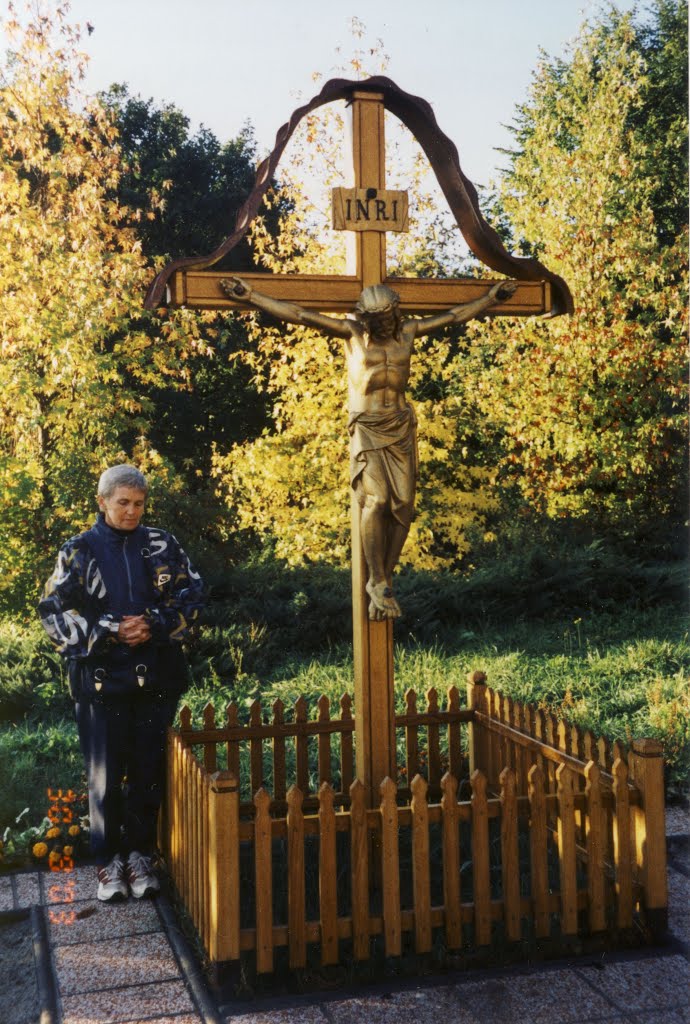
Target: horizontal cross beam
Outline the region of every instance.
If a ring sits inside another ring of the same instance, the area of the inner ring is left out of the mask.
[[[355,276],[269,274],[253,272],[241,272],[242,279],[252,287],[274,298],[297,303],[305,308],[326,313],[347,313],[353,310],[362,289],[361,280]],[[383,282],[399,293],[401,308],[408,312],[430,313],[472,301],[484,294],[495,281],[470,278],[440,279],[390,278]],[[246,304],[232,300],[222,290],[220,282],[229,278],[232,272],[179,270],[170,278],[167,302],[173,306],[186,306],[192,308],[227,310],[234,309],[247,310]],[[552,312],[551,284],[547,281],[519,282],[516,292],[510,298],[490,311],[489,315],[514,316],[546,315]]]

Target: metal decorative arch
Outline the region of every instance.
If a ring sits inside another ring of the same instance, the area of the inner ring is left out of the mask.
[[[458,226],[470,250],[483,263],[492,269],[517,280],[528,281],[547,280],[552,284],[553,314],[573,313],[573,300],[566,282],[535,258],[517,257],[507,251],[497,233],[482,216],[475,187],[462,171],[456,146],[439,128],[429,102],[405,92],[386,76],[375,76],[362,81],[331,79],[311,101],[295,110],[289,120],[278,130],[273,151],[259,166],[253,189],[237,215],[234,231],[209,256],[179,258],[168,263],[153,280],[145,300],[145,308],[152,309],[161,304],[167,283],[177,270],[192,268],[202,270],[211,267],[233,249],[247,232],[273,177],[284,150],[300,121],[318,107],[339,100],[350,100],[354,92],[370,91],[382,94],[385,108],[395,115],[414,135],[428,158]]]

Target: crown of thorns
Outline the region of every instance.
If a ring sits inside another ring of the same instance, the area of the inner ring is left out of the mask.
[[[356,311],[361,314],[369,316],[389,311],[393,307],[399,304],[400,298],[398,294],[386,285],[375,285],[367,287],[363,290],[355,307]]]

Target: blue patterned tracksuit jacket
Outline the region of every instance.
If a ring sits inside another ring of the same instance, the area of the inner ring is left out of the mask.
[[[107,591],[104,576],[110,576],[110,571],[101,572],[88,531],[67,541],[60,550],[55,569],[48,581],[39,604],[39,612],[43,626],[59,652],[72,662],[81,662],[96,655],[102,655],[115,645],[119,624],[119,616]],[[143,611],[149,621],[153,643],[180,649],[182,642],[189,639],[204,604],[204,584],[180,544],[172,534],[157,528],[139,526],[131,535],[131,541],[149,579],[151,599]],[[124,576],[128,570],[125,554],[123,564],[111,567]],[[94,530],[104,529],[102,513]],[[121,557],[114,548],[108,559]]]

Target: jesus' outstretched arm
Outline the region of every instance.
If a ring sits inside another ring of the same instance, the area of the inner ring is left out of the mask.
[[[513,295],[518,286],[518,281],[505,280],[493,285],[483,296],[470,302],[456,306],[434,316],[408,321],[408,323],[414,325],[416,337],[424,336],[438,329],[454,323],[464,323],[478,316],[495,305],[506,300]]]
[[[299,325],[317,328],[327,334],[343,338],[350,338],[352,333],[348,321],[339,319],[306,309],[300,305],[273,298],[257,291],[240,278],[234,276],[220,282],[220,286],[228,297],[259,309],[280,320]]]

